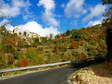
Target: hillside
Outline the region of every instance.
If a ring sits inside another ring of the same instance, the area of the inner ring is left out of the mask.
[[[57,62],[62,61],[72,60],[79,59],[92,58],[95,56],[105,56],[105,55],[107,51],[106,49],[106,45],[105,41],[106,37],[105,29],[100,25],[96,25],[96,26],[85,28],[83,28],[79,30],[75,30],[67,31],[66,33],[62,34],[56,36],[55,39],[52,39],[44,37],[39,38],[39,37],[32,38],[28,38],[28,37],[23,38],[15,33],[10,33],[10,32],[6,30],[4,26],[0,27],[0,68],[10,68],[26,66],[42,64]]]

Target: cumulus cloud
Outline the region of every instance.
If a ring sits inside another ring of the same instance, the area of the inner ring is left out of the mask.
[[[90,21],[88,24],[88,26],[93,26],[98,24],[102,24],[101,23],[100,21]]]
[[[67,17],[80,17],[81,15],[86,13],[86,10],[84,8],[84,1],[86,0],[77,0],[79,1],[75,0],[69,0],[69,3],[68,1],[66,8],[65,6],[65,10],[64,10]]]
[[[87,27],[92,26],[99,24],[101,24],[103,20],[104,19],[99,19],[101,20],[90,21],[87,25]]]
[[[55,8],[55,4],[54,0],[40,0],[38,4],[38,6],[43,6],[45,9],[45,11],[51,11]]]
[[[28,7],[26,8],[25,8],[23,13],[22,16],[25,21],[30,20],[36,20],[37,18],[37,16],[33,13],[35,12],[30,11],[30,8]]]
[[[96,17],[98,17],[104,14],[105,11],[107,7],[101,4],[97,4],[95,7],[90,9],[90,13],[82,20],[84,21],[88,21]]]
[[[23,0],[12,0],[10,4],[9,2],[9,4],[4,1],[6,0],[0,0],[0,17],[13,17],[17,16],[21,14],[21,9],[29,6],[30,4],[28,0],[27,1]]]
[[[29,31],[27,32],[32,32],[37,34],[43,37],[47,37],[51,35],[52,34],[54,36],[60,33],[57,28],[53,27],[54,26],[47,27],[43,27],[42,25],[35,21],[27,22],[26,24],[15,26],[11,25],[9,20],[5,19],[0,22],[0,26],[4,25],[5,23],[5,26],[8,31],[12,31],[15,30],[19,32],[22,32],[27,31],[25,32]]]
[[[12,31],[16,28],[10,24],[8,24],[5,26],[8,31]]]
[[[14,28],[10,23],[12,22],[7,19],[2,19],[4,20],[0,21],[0,26],[6,25],[5,26],[8,31],[13,31],[14,29]]]
[[[55,36],[55,35],[59,34],[59,33],[58,29],[51,26],[52,27],[45,27],[45,28],[41,25],[34,21],[30,21],[32,22],[29,22],[23,25],[19,25],[15,27],[17,31],[22,32],[27,31],[36,33],[41,36],[44,37],[49,36],[51,34]],[[11,27],[10,25],[9,29]],[[13,27],[12,26],[12,28],[13,28]]]
[[[55,4],[54,0],[40,0],[38,4],[36,5],[39,6],[43,6],[44,8],[43,18],[45,22],[48,22],[48,24],[54,26],[55,27],[59,26],[59,23],[56,19],[54,13],[53,13],[55,8]]]
[[[9,20],[5,19],[1,21],[0,22],[0,26],[7,24],[11,23],[10,22]]]

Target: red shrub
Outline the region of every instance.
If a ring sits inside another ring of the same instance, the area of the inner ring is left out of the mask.
[[[24,67],[29,65],[29,60],[27,58],[23,58],[25,59],[21,59],[19,62],[19,66],[21,67]]]
[[[73,41],[71,45],[71,48],[77,48],[79,45],[80,44],[76,41]]]
[[[64,38],[65,36],[66,35],[62,34],[61,33],[60,38]]]

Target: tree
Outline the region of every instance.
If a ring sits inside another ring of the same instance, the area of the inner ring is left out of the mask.
[[[79,32],[72,32],[72,37],[70,38],[77,39],[81,39],[81,33]]]
[[[103,4],[112,4],[112,0],[103,0]]]
[[[106,39],[107,49],[108,53],[107,51],[107,57],[108,59],[112,58],[112,8],[111,6],[105,14],[106,18],[107,17],[104,21],[103,25],[106,29]],[[112,0],[102,0],[104,5],[107,4],[105,5],[112,4]]]
[[[27,32],[25,30],[24,33],[23,33],[25,37],[27,36]]]
[[[66,35],[70,35],[70,30],[67,30]]]

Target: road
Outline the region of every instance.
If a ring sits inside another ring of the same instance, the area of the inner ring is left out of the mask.
[[[0,80],[0,84],[69,84],[67,78],[68,80],[68,78],[75,70],[73,68],[67,67],[63,67],[65,68],[60,68],[54,69],[43,71],[32,73],[22,76],[15,77],[13,78],[2,80]]]

